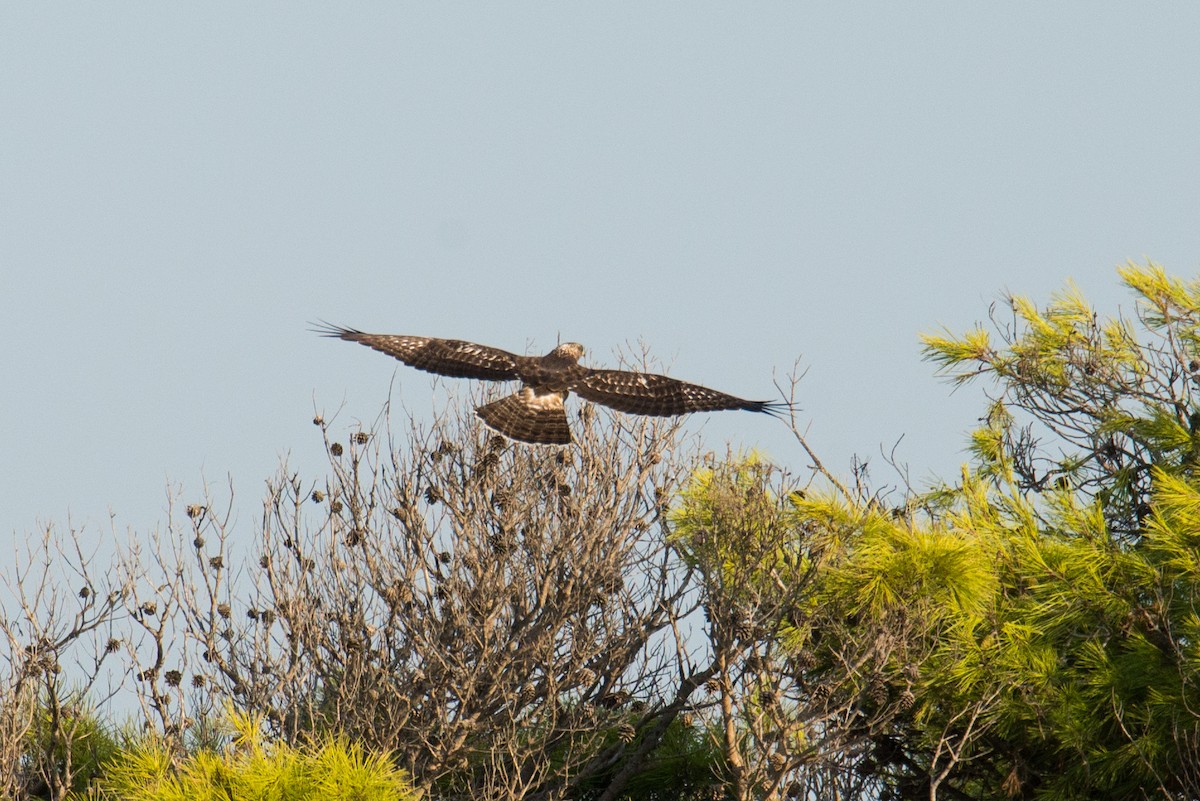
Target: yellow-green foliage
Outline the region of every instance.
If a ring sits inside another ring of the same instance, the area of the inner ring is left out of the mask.
[[[265,742],[260,718],[229,712],[235,735],[229,747],[220,753],[206,749],[178,761],[164,744],[151,738],[121,754],[110,763],[97,789],[99,798],[126,801],[298,801],[324,799],[339,801],[406,801],[420,797],[409,783],[407,774],[392,763],[388,754],[367,754],[360,745],[336,737],[305,748]]]
[[[1176,335],[1181,335],[1194,345],[1196,341],[1196,325],[1200,317],[1200,280],[1184,281],[1169,276],[1161,266],[1151,263],[1144,267],[1130,263],[1119,269],[1119,273],[1124,282],[1139,295],[1139,308],[1142,318],[1148,326],[1155,329],[1170,326]]]
[[[944,614],[976,615],[982,612],[995,590],[995,577],[990,557],[979,541],[935,524],[919,524],[903,516],[892,515],[874,506],[855,506],[833,495],[809,497],[796,503],[798,516],[827,528],[831,523],[853,530],[853,537],[842,536],[833,549],[826,549],[819,584],[824,601],[844,607],[851,613],[879,619],[898,609],[920,612],[931,625]]]
[[[1105,320],[1094,313],[1072,286],[1041,309],[1025,298],[1011,298],[1012,321],[997,318],[1001,346],[981,350],[979,333],[925,337],[926,354],[957,382],[985,376],[996,382],[984,424],[971,438],[974,465],[964,469],[961,483],[931,491],[922,504],[938,525],[991,556],[997,589],[976,614],[958,615],[923,663],[914,720],[934,750],[968,718],[986,735],[996,776],[1011,771],[1011,787],[1048,799],[1190,796],[1181,777],[1196,765],[1200,726],[1193,711],[1200,702],[1200,485],[1200,411],[1194,390],[1200,362],[1200,282],[1170,278],[1158,265],[1129,265],[1119,275],[1137,297],[1137,318]],[[996,797],[995,786],[986,782],[967,790],[974,797]],[[860,581],[879,583],[865,572]]]
[[[672,537],[689,560],[702,567],[711,580],[719,581],[729,592],[751,592],[770,576],[787,578],[802,571],[804,558],[795,537],[789,534],[791,521],[771,485],[776,470],[756,455],[752,455],[716,470],[706,469],[695,472],[671,513]]]
[[[1195,580],[1200,581],[1200,492],[1188,481],[1158,469],[1155,473],[1155,501],[1152,515],[1146,527],[1147,543],[1163,557],[1165,564]]]
[[[1200,520],[1200,281],[1173,280],[1154,264],[1122,268],[1121,277],[1137,295],[1137,318],[1102,320],[1072,286],[1041,308],[1025,298],[1011,297],[1011,319],[998,319],[996,343],[982,330],[925,337],[926,354],[957,382],[988,376],[995,382],[981,427],[971,437],[972,460],[958,482],[938,487],[894,510],[842,493],[789,493],[763,479],[770,471],[754,458],[696,475],[673,515],[674,533],[692,559],[752,603],[770,600],[788,611],[775,633],[784,648],[804,656],[806,680],[816,684],[846,662],[883,677],[909,695],[902,725],[894,730],[913,766],[946,767],[949,743],[961,763],[950,781],[964,797],[1074,799],[1195,796],[1180,775],[1200,776]],[[865,635],[864,642],[887,642],[893,651],[877,664],[847,660],[843,645]],[[914,782],[928,780],[917,767]]]
[[[1005,335],[1007,348],[993,349],[987,331],[977,326],[957,337],[948,333],[922,335],[926,358],[938,363],[942,372],[958,384],[986,374],[1049,390],[1069,391],[1075,386],[1136,379],[1147,367],[1131,324],[1124,318],[1101,320],[1073,284],[1054,296],[1044,309],[1039,309],[1030,299],[1015,295],[1008,297],[1014,320]],[[1200,318],[1200,284],[1184,284],[1166,277],[1161,268],[1152,264],[1145,267],[1131,264],[1119,270],[1125,282],[1139,293],[1138,313],[1153,328],[1170,319],[1189,342],[1196,344],[1195,324]],[[1178,325],[1183,320],[1192,324]]]
[[[928,334],[922,336],[929,357],[947,369],[965,362],[973,362],[986,363],[994,357],[988,331],[980,327],[975,327],[958,339],[949,334],[944,336]],[[970,380],[971,375],[963,374],[955,376],[957,381]]]

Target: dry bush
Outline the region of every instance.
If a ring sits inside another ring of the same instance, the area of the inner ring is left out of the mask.
[[[99,726],[91,707],[111,697],[113,689],[106,682],[120,646],[113,633],[127,589],[119,577],[89,568],[93,555],[84,553],[77,533],[63,539],[53,527],[48,527],[9,565],[3,577],[4,599],[0,628],[0,680],[0,798],[20,798],[29,795],[58,799],[84,786],[114,742],[108,732]]]
[[[192,555],[159,549],[159,570],[181,578],[161,583],[157,611],[178,603],[206,665],[191,681],[193,692],[225,694],[245,709],[264,712],[280,735],[292,741],[332,728],[395,754],[418,782],[444,797],[501,798],[552,796],[612,764],[678,712],[679,654],[672,624],[695,606],[688,570],[663,536],[665,506],[693,463],[679,452],[678,423],[669,419],[601,418],[586,406],[575,426],[578,443],[565,449],[516,446],[483,428],[454,406],[427,428],[414,423],[398,438],[389,430],[386,413],[374,429],[353,431],[342,443],[321,418],[331,476],[319,485],[308,484],[285,469],[269,485],[258,553],[251,556],[250,595],[231,591],[228,525],[202,505],[190,508]],[[163,659],[154,659],[145,697],[151,710],[160,710]]]

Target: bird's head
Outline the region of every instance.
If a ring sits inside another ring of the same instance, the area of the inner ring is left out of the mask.
[[[580,343],[569,342],[560,344],[547,355],[565,360],[576,361],[584,355],[585,349]]]

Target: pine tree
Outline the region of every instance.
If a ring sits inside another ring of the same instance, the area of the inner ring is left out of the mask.
[[[1200,515],[1200,398],[1200,283],[1170,278],[1158,265],[1126,265],[1119,274],[1137,298],[1136,319],[1100,317],[1071,286],[1042,310],[1025,298],[1009,297],[1010,319],[993,310],[999,343],[980,327],[962,336],[926,336],[926,352],[955,383],[991,378],[995,391],[982,425],[972,438],[974,463],[960,482],[926,496],[933,520],[993,553],[997,590],[980,619],[963,622],[957,644],[947,640],[922,673],[942,679],[927,682],[917,726],[924,737],[927,763],[939,736],[969,705],[987,702],[972,759],[963,760],[955,784],[975,797],[1103,798],[1194,797],[1200,784],[1200,694],[1196,651]]]

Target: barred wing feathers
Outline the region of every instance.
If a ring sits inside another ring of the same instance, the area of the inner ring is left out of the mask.
[[[369,334],[354,329],[325,325],[315,330],[324,335],[360,343],[393,357],[415,368],[444,376],[471,378],[485,380],[511,380],[519,377],[518,368],[524,358],[500,349],[460,340],[400,335]]]
[[[592,370],[571,388],[585,399],[627,413],[658,416],[681,415],[685,413],[738,409],[770,413],[778,412],[779,403],[747,400],[705,387],[656,374],[617,370]]]

